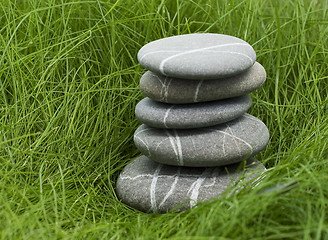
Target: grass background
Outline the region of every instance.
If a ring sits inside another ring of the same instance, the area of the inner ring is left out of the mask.
[[[328,149],[328,63],[328,0],[246,1],[125,0],[112,1],[86,0],[68,1],[64,0],[0,0],[0,235],[1,239],[247,239],[328,239]],[[140,154],[132,142],[133,132],[140,124],[134,116],[134,107],[143,97],[138,87],[139,79],[145,70],[137,63],[136,54],[144,44],[163,37],[194,32],[208,32],[229,34],[243,39],[252,45],[257,53],[257,59],[266,69],[268,78],[264,85],[252,94],[253,105],[249,112],[265,122],[271,134],[270,143],[257,157],[269,170],[265,179],[254,188],[247,188],[233,196],[223,196],[220,200],[202,203],[196,208],[181,213],[147,214],[132,209],[119,202],[115,194],[115,182],[119,173],[126,164]],[[288,184],[296,181],[300,183],[286,194],[278,190],[258,195],[257,192],[279,184]]]

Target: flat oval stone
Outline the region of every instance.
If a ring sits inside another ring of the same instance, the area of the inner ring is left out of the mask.
[[[136,117],[143,123],[151,127],[164,128],[184,129],[206,127],[215,125],[229,121],[239,117],[250,108],[252,101],[249,95],[245,95],[239,97],[209,102],[185,104],[167,104],[154,101],[149,98],[145,98],[138,103],[135,109]]]
[[[149,127],[143,124],[135,131],[134,140],[136,147],[146,156],[157,162],[170,165],[183,166],[201,167],[220,166],[239,162],[256,154],[262,150],[268,142],[269,138],[269,133],[267,128],[264,123],[252,115],[245,114],[239,118],[219,125],[204,128],[188,129],[161,129]]]
[[[153,161],[145,156],[141,156],[136,159],[126,166],[119,176],[116,186],[116,191],[119,198],[122,202],[134,208],[147,212],[164,213],[174,208],[179,211],[185,210],[196,205],[197,203],[214,198],[218,198],[225,190],[243,179],[250,182],[255,178],[259,178],[261,173],[265,171],[265,167],[258,161],[254,159],[248,159],[244,164],[246,167],[243,175],[243,167],[239,168],[240,164],[229,165],[224,167],[206,168],[195,168],[170,166],[157,163]]]
[[[266,79],[266,72],[262,65],[256,62],[253,66],[241,74],[231,77],[212,80],[190,80],[174,78],[171,78],[148,71],[141,77],[140,86],[141,91],[148,97],[156,101],[162,102],[179,104],[184,103],[204,102],[234,97],[244,95],[254,91],[262,85]]]
[[[141,65],[147,69],[159,74],[171,77],[187,79],[213,79],[226,77],[236,75],[244,71],[253,65],[256,59],[256,53],[250,44],[236,37],[221,34],[207,33],[196,33],[192,34],[180,35],[161,39],[151,42],[142,47],[138,53],[137,57]]]

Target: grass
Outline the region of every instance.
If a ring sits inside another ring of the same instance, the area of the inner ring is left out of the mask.
[[[138,0],[134,1],[64,0],[45,0],[9,1],[1,0],[0,6],[0,239],[253,239],[328,239],[328,145],[328,4],[328,0],[246,1],[226,1]],[[249,112],[264,121],[268,127],[271,135],[270,143],[257,157],[269,170],[265,179],[254,188],[247,188],[233,196],[224,195],[220,200],[201,203],[196,208],[181,213],[147,214],[131,209],[120,202],[115,195],[115,182],[119,173],[126,164],[140,154],[133,143],[132,136],[139,124],[134,115],[134,107],[143,97],[138,87],[140,77],[145,70],[137,63],[136,54],[143,45],[150,41],[169,36],[195,32],[207,32],[222,33],[242,38],[251,44],[257,53],[257,60],[267,69],[267,82],[252,95],[253,105]],[[270,187],[294,182],[298,182],[297,186],[286,194],[278,190],[260,194],[256,194]]]

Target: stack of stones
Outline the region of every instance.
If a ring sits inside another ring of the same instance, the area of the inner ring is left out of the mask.
[[[258,177],[259,171],[265,171],[264,166],[252,157],[265,147],[269,139],[269,133],[265,124],[255,117],[246,113],[251,105],[251,97],[247,94],[260,87],[266,78],[265,70],[256,60],[255,50],[246,42],[235,37],[219,34],[188,34],[161,39],[147,44],[138,52],[138,59],[141,65],[148,70],[142,77],[140,83],[141,90],[147,97],[138,103],[135,110],[136,116],[143,124],[135,131],[134,138],[135,145],[144,155],[136,159],[126,166],[120,175],[117,182],[117,193],[119,198],[128,205],[145,212],[155,212],[162,213],[172,209],[183,210],[193,206],[198,202],[217,197],[230,186],[241,180],[241,176],[248,172],[247,181]],[[240,167],[242,162],[244,167]]]

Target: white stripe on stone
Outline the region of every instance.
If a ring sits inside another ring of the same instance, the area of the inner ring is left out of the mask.
[[[245,54],[239,52],[229,51],[212,51],[214,52],[223,53],[227,53],[240,55],[245,57],[251,61],[252,64],[253,62],[252,58]]]
[[[253,151],[253,148],[252,147],[249,143],[242,139],[232,134],[230,134],[226,132],[219,130],[211,128],[209,128],[209,129],[217,131],[233,138],[234,139],[236,139],[242,142],[247,146],[250,148],[252,154]]]
[[[165,66],[166,62],[174,58],[188,54],[203,51],[211,49],[220,48],[218,47],[234,46],[239,45],[250,46],[249,44],[243,43],[231,43],[227,44],[222,44],[208,47],[196,49],[191,50],[177,53],[178,54],[173,55],[162,60],[159,66],[159,69],[162,74],[165,75],[164,68],[164,64]],[[252,62],[254,61],[252,60],[251,60]],[[249,58],[248,55],[247,57]]]
[[[156,152],[158,148],[163,142],[167,140],[167,138],[164,138],[164,139],[157,143],[156,147],[154,151]],[[171,144],[172,144],[172,143],[171,142]]]
[[[161,203],[159,204],[159,208],[161,208],[161,207],[165,202],[173,193],[177,184],[178,180],[180,175],[181,167],[178,167],[177,172],[175,175],[174,181],[171,186],[169,191],[168,192],[165,196]]]
[[[146,177],[153,177],[153,175],[151,174],[141,174],[133,177],[127,176],[120,176],[120,179],[123,180],[135,180],[139,178]]]
[[[152,174],[141,174],[133,177],[129,176],[122,176],[122,174],[119,178],[122,180],[135,180],[139,178],[145,177],[149,178],[151,177],[152,179],[154,175]],[[160,175],[159,174],[158,179],[163,178],[174,178],[177,176],[175,175]]]
[[[227,154],[225,149],[226,135],[223,135],[222,152],[223,150],[224,158],[227,158]]]
[[[199,190],[206,177],[209,176],[210,171],[211,173],[212,168],[205,168],[205,169],[200,177],[193,183],[189,189],[187,194],[189,194],[191,191],[190,200],[190,208],[191,208],[197,204],[198,197],[199,193]]]
[[[170,111],[174,106],[173,104],[170,108],[169,107],[165,113],[164,120],[163,118],[163,123],[166,128],[168,128],[167,123],[166,125],[166,121]]]
[[[162,83],[164,82],[160,79],[161,78],[156,75],[152,73],[152,76],[156,77],[156,78],[160,83],[162,86],[160,94],[161,98],[161,100],[164,100],[164,96],[163,91],[165,90],[166,86],[166,78],[165,76],[164,83]]]
[[[167,85],[166,86],[164,90],[164,96],[163,97],[165,102],[168,102],[167,97],[168,99],[168,94],[170,83],[171,85],[172,78],[169,79],[171,80],[169,80]],[[165,80],[165,84],[166,84],[167,78],[166,76]]]
[[[161,164],[159,164],[155,170],[151,184],[150,191],[150,195],[151,207],[150,211],[157,212],[158,208],[157,210],[156,195],[156,186],[158,178],[159,173],[163,165]]]
[[[179,53],[183,51],[180,50],[160,50],[156,51],[152,51],[145,53],[141,58],[140,56],[139,62],[140,62],[147,56],[152,54],[161,53],[168,53],[170,52],[175,53]]]
[[[196,89],[194,97],[194,102],[198,102],[198,97],[200,86],[202,85],[203,81],[202,79],[198,84],[196,88]]]
[[[134,139],[137,139],[144,144],[146,148],[148,153],[147,157],[150,157],[151,155],[151,154],[148,144],[139,137],[138,136],[134,136]]]
[[[177,161],[178,165],[182,166],[183,164],[183,158],[181,142],[179,137],[175,129],[173,131],[175,135],[176,136],[172,136],[168,130],[165,130],[165,131],[168,136],[172,147],[174,151],[177,158]]]
[[[237,141],[236,142],[236,138],[233,138],[233,140],[235,144],[238,151],[240,157],[242,157],[242,155],[240,147]],[[225,124],[227,128],[231,135],[233,135],[233,131],[232,130],[228,124]]]
[[[174,131],[177,143],[179,158],[179,165],[182,166],[183,164],[183,156],[181,143],[180,139],[176,130],[174,128]]]
[[[134,138],[135,137],[141,133],[147,131],[151,130],[151,128],[145,128],[147,129],[140,130],[134,134]]]
[[[210,178],[211,178],[212,182],[212,183],[204,185],[202,186],[205,187],[209,187],[214,186],[214,185],[216,182],[218,176],[219,176],[220,169],[221,168],[217,167],[215,168],[214,168]]]
[[[165,131],[168,136],[172,147],[177,158],[178,161],[178,151],[174,141],[174,137],[172,136],[168,130],[165,130]]]

